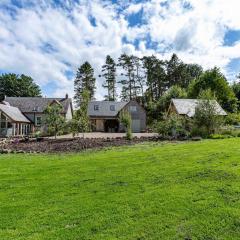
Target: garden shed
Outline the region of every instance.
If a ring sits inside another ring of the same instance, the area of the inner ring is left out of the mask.
[[[200,103],[205,100],[197,99],[172,99],[168,110],[168,114],[173,113],[184,116],[193,117],[194,117],[196,108],[198,105]],[[227,114],[216,100],[210,100],[211,103],[214,107],[217,115],[222,116],[226,116]]]

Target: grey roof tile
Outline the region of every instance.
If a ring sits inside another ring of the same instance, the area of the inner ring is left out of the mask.
[[[94,116],[111,117],[116,117],[119,112],[128,102],[124,102],[106,101],[90,101],[88,105],[88,115],[94,117]],[[110,106],[114,106],[115,108],[115,110],[113,112],[110,108]],[[94,110],[94,106],[96,105],[98,106],[98,110]]]
[[[56,100],[60,102],[63,105],[63,109],[64,107],[63,113],[66,113],[68,109],[69,106],[72,102],[71,98],[52,98],[34,97],[6,97],[5,100],[7,102],[12,106],[19,108],[22,111],[20,112],[26,113],[35,112],[42,113],[45,109],[52,101]]]
[[[193,117],[195,114],[195,110],[198,104],[204,100],[194,99],[172,99],[172,102],[175,107],[178,114],[182,115],[186,115],[190,117]],[[227,114],[219,104],[216,100],[211,100],[212,104],[216,105],[215,106],[216,111],[218,115],[223,115],[221,116],[227,115]]]

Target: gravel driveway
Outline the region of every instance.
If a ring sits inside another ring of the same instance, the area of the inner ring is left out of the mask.
[[[84,133],[84,136],[86,138],[116,138],[123,137],[127,134],[123,133],[112,133],[96,132],[93,132],[89,133]],[[159,135],[156,133],[133,133],[133,137],[139,137],[137,138],[144,137],[153,137]],[[62,135],[57,137],[58,139],[65,138],[72,138],[72,134],[67,134],[69,135]],[[81,133],[77,136],[80,137],[83,135],[82,133]],[[50,137],[53,138],[55,137]]]

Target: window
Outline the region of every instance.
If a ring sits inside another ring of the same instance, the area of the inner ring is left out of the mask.
[[[42,118],[38,116],[37,118],[36,116],[36,125],[39,126],[40,126],[42,122]]]
[[[94,105],[94,111],[98,111],[99,109],[99,105]]]
[[[38,112],[39,111],[39,107],[37,106],[36,105],[33,109],[33,112]]]
[[[115,111],[115,105],[110,105],[110,111]]]
[[[137,107],[135,106],[130,106],[130,112],[136,112],[137,111]]]
[[[4,122],[8,120],[7,119],[6,117],[2,112],[0,115],[1,116],[0,120]]]

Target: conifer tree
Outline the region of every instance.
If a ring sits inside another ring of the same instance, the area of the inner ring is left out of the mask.
[[[146,56],[142,58],[143,64],[143,66],[145,70],[146,78],[146,83],[147,87],[146,94],[148,97],[149,101],[157,101],[166,89],[166,81],[165,64],[164,62],[158,59],[154,56]]]
[[[135,95],[134,94],[134,86],[135,82],[134,75],[134,69],[133,58],[124,53],[124,54],[121,55],[118,60],[119,61],[118,66],[123,67],[121,68],[125,71],[121,74],[123,77],[123,79],[118,82],[122,85],[122,89],[121,96],[122,100],[128,101],[134,99]]]
[[[132,56],[132,58],[134,66],[134,94],[136,98],[139,97],[143,98],[144,94],[145,79],[143,65],[142,59],[136,56]]]
[[[103,87],[107,89],[107,95],[105,96],[105,100],[110,101],[115,101],[117,96],[116,91],[116,64],[114,60],[114,59],[111,58],[111,56],[107,55],[105,65],[102,66],[102,75],[99,75],[105,78],[105,83],[104,81]]]
[[[74,83],[74,93],[75,91],[74,99],[77,107],[79,107],[81,103],[82,99],[82,95],[84,91],[88,91],[89,93],[90,98],[91,100],[94,96],[95,90],[95,84],[96,80],[94,76],[94,70],[90,64],[90,63],[86,61],[86,62],[79,67],[77,71],[76,77]]]

